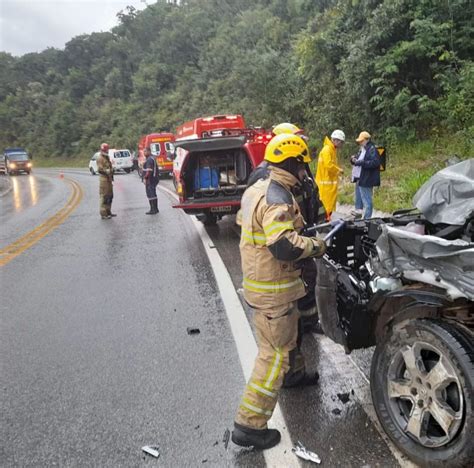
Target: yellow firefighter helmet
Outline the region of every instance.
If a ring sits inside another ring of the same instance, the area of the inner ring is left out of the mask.
[[[297,134],[302,131],[300,128],[295,125],[291,123],[285,122],[286,123],[281,123],[275,126],[272,131],[274,135],[278,135],[283,133],[296,134]]]
[[[272,138],[266,147],[264,159],[272,163],[280,163],[289,158],[296,158],[300,157],[305,163],[310,163],[311,161],[307,144],[300,136],[288,133],[282,133]]]

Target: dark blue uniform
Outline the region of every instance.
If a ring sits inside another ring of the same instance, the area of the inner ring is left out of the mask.
[[[157,200],[156,186],[159,182],[158,167],[155,159],[153,156],[149,156],[146,161],[143,167],[146,189],[147,197],[149,201],[153,200]]]

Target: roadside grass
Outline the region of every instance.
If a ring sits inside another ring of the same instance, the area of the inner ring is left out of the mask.
[[[457,145],[456,138],[451,141],[445,140],[439,141],[429,140],[412,144],[406,143],[399,144],[387,148],[388,157],[387,168],[381,175],[381,187],[374,189],[374,208],[386,212],[392,212],[399,209],[412,207],[412,199],[417,190],[435,173],[446,166],[446,161],[455,155],[460,159],[467,159],[474,156],[474,144],[472,140],[468,146],[464,140]],[[349,162],[349,155],[357,152],[357,147],[348,144],[349,148],[345,148],[340,162],[345,170],[339,190],[338,201],[344,204],[354,204],[354,185],[350,179],[352,168]]]
[[[36,157],[33,161],[33,167],[46,168],[56,168],[54,167],[63,168],[69,167],[74,168],[88,168],[89,158],[85,157],[76,157],[72,158],[62,157],[54,157],[46,158]]]

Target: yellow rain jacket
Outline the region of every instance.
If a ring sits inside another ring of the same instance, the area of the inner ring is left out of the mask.
[[[327,137],[325,137],[323,149],[319,153],[316,176],[316,182],[318,186],[320,199],[325,209],[326,213],[331,213],[335,211],[337,198],[338,186],[338,181],[339,175],[342,171],[341,167],[338,165],[337,156],[337,150],[332,141]]]

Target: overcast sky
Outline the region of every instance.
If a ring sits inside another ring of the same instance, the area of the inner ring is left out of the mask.
[[[86,33],[107,31],[117,24],[116,14],[128,5],[132,5],[138,9],[142,9],[146,6],[144,0],[0,0],[0,51],[5,51],[17,56],[30,52],[38,52],[50,47],[63,48],[66,42],[75,36]],[[155,0],[147,0],[147,4],[152,4]]]

